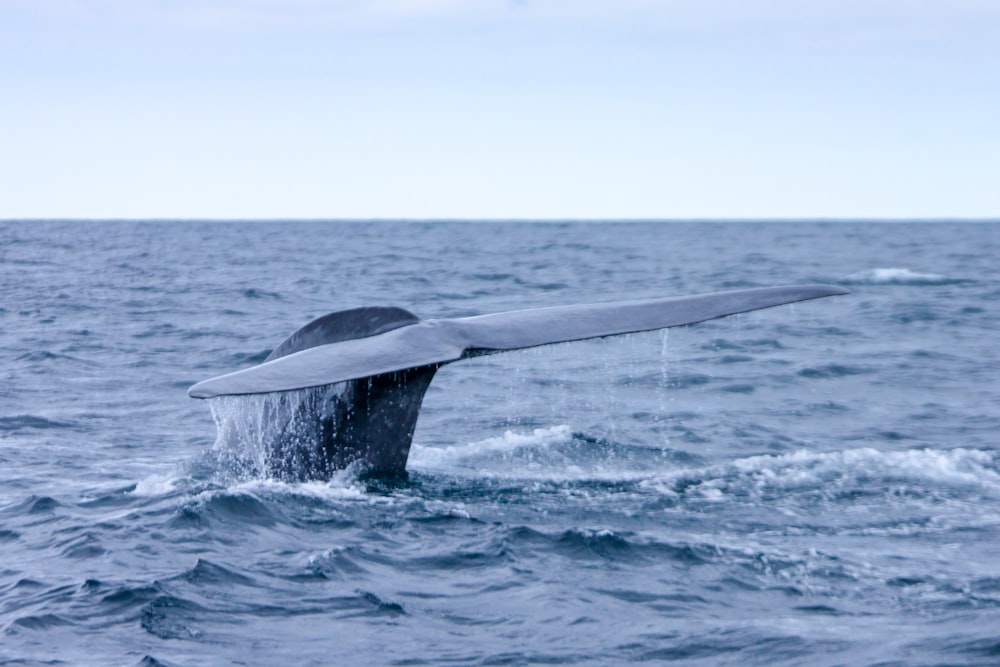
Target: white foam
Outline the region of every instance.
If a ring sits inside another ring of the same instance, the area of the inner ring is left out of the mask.
[[[858,272],[846,277],[845,282],[853,284],[889,285],[931,285],[948,283],[949,279],[939,274],[915,272],[907,268],[876,268]]]
[[[550,427],[534,429],[531,433],[518,433],[508,430],[501,436],[459,445],[440,447],[428,447],[414,444],[411,450],[410,459],[411,464],[417,467],[436,468],[446,467],[486,455],[510,453],[522,449],[542,449],[555,444],[568,443],[572,438],[572,431],[568,425],[558,425]]]
[[[168,473],[151,475],[139,481],[132,492],[136,496],[151,497],[168,495],[175,491],[180,483],[188,479],[187,477],[178,475],[173,473]]]
[[[426,511],[437,516],[445,516],[469,520],[472,516],[464,504],[456,504],[452,502],[432,501],[424,501],[423,506]]]
[[[275,479],[253,479],[230,484],[223,489],[211,489],[203,491],[194,498],[198,501],[206,501],[221,495],[245,495],[260,500],[276,496],[290,496],[315,498],[320,500],[337,502],[358,501],[374,504],[388,500],[383,497],[368,494],[366,488],[354,477],[348,473],[336,475],[328,481],[300,482],[286,482]]]
[[[247,493],[255,496],[278,495],[288,495],[312,497],[323,500],[343,501],[348,500],[359,500],[366,501],[377,500],[379,496],[372,496],[368,494],[365,487],[352,475],[346,473],[336,475],[327,481],[293,482],[286,482],[274,479],[252,480],[232,485],[226,489],[226,493]]]
[[[753,456],[706,468],[678,470],[647,480],[644,484],[666,494],[676,494],[676,483],[689,479],[694,482],[683,489],[685,494],[697,494],[714,501],[732,495],[758,494],[770,490],[818,489],[835,491],[844,487],[855,488],[866,479],[877,479],[881,483],[922,484],[932,488],[944,487],[973,489],[991,495],[1000,495],[1000,476],[994,454],[988,451],[965,449],[938,450],[928,449],[883,452],[870,447],[825,453],[802,450],[787,454]]]

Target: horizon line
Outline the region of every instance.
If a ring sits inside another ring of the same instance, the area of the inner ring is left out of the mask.
[[[43,222],[98,222],[121,223],[196,222],[243,222],[258,223],[281,222],[324,223],[470,223],[488,222],[557,224],[562,223],[696,223],[703,222],[776,223],[871,222],[875,223],[926,222],[993,223],[1000,222],[1000,217],[932,216],[923,217],[863,216],[842,217],[838,216],[721,217],[483,217],[430,216],[426,217],[380,217],[22,217],[0,218],[0,223]]]

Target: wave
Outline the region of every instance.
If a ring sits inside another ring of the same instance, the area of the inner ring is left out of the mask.
[[[265,528],[302,522],[311,523],[345,522],[342,511],[345,505],[369,505],[390,502],[386,497],[368,493],[367,488],[348,470],[326,482],[293,483],[274,480],[257,480],[235,483],[222,488],[214,487],[192,492],[174,509],[170,525],[177,528],[198,528],[252,525]]]
[[[668,495],[697,496],[712,500],[722,500],[728,497],[759,497],[774,492],[815,491],[831,495],[853,492],[867,485],[922,485],[930,489],[963,489],[1000,497],[1000,456],[994,451],[957,448],[949,450],[919,449],[887,452],[868,447],[841,451],[821,453],[802,450],[782,455],[758,455],[704,468],[679,470],[647,480],[642,484]]]
[[[29,429],[36,430],[71,428],[76,426],[69,422],[62,422],[45,418],[40,416],[28,414],[0,416],[0,431],[9,431],[16,432]]]
[[[621,483],[646,478],[664,468],[701,460],[696,456],[683,451],[663,447],[619,442],[574,431],[566,424],[534,429],[526,434],[508,430],[502,436],[456,445],[437,447],[414,445],[410,456],[410,470],[435,474],[458,474],[467,482],[471,475],[477,480],[528,480],[559,485],[569,483]]]
[[[158,497],[170,495],[177,491],[185,482],[189,481],[190,477],[178,475],[173,473],[165,473],[151,475],[137,482],[131,492],[134,496],[149,497]]]
[[[365,485],[360,482],[355,472],[351,470],[342,470],[332,476],[329,481],[288,482],[274,479],[252,480],[231,485],[223,490],[210,490],[199,494],[198,499],[207,500],[226,495],[243,495],[260,499],[289,496],[330,501],[338,501],[372,500],[367,491]]]
[[[1000,455],[996,451],[966,448],[883,451],[871,447],[828,452],[801,450],[780,454],[760,454],[709,466],[699,466],[701,458],[678,450],[625,446],[573,432],[567,424],[520,433],[509,431],[502,436],[448,447],[427,447],[415,445],[411,454],[412,468],[423,474],[462,473],[473,469],[477,480],[530,480],[560,486],[611,482],[606,493],[651,492],[672,503],[686,499],[717,500],[800,493],[843,498],[852,494],[883,493],[887,488],[905,496],[957,492],[1000,497]]]
[[[140,619],[140,626],[147,632],[161,639],[176,639],[187,640],[200,638],[203,633],[192,624],[193,617],[200,612],[204,615],[205,609],[199,605],[185,599],[169,595],[160,595],[143,607]]]
[[[62,363],[69,362],[94,367],[100,366],[98,362],[91,360],[63,353],[58,353],[47,350],[34,350],[36,351],[26,352],[16,357],[15,361],[33,364],[43,364],[49,362],[55,362]]]
[[[56,627],[61,626],[72,625],[72,622],[56,614],[41,614],[37,615],[29,615],[16,618],[10,625],[18,628],[37,631],[49,631]]]

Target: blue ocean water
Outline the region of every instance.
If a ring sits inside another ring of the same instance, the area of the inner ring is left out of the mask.
[[[0,223],[0,467],[0,664],[35,665],[480,665],[672,663],[688,665],[1000,665],[1000,329],[1000,223],[612,223],[86,223]],[[322,313],[362,305],[401,305],[424,317],[452,317],[523,308],[673,295],[797,283],[844,284],[853,294],[747,314],[685,328],[556,346],[475,359],[442,368],[431,387],[417,427],[407,480],[391,483],[340,475],[329,482],[287,483],[258,477],[217,442],[210,409],[184,392],[196,381],[260,362],[287,334]]]

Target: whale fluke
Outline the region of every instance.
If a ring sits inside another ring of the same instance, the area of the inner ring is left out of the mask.
[[[330,313],[307,324],[281,343],[261,365],[196,383],[187,391],[192,398],[207,398],[314,390],[314,395],[303,405],[312,406],[304,419],[315,421],[314,438],[303,438],[300,432],[293,439],[312,451],[295,451],[293,458],[311,461],[307,471],[296,471],[283,464],[271,471],[281,477],[300,479],[324,477],[355,462],[374,474],[402,475],[422,398],[437,369],[445,364],[472,357],[551,344],[688,325],[733,314],[822,297],[845,294],[849,291],[836,286],[809,285],[739,290],[702,295],[532,309],[463,318],[422,320],[400,307],[368,307]],[[337,392],[322,388],[343,383]],[[288,443],[274,445],[283,451]]]
[[[331,313],[311,321],[291,335],[269,354],[265,362],[313,347],[364,337],[376,335],[404,326],[417,323],[421,320],[412,313],[404,309],[396,307],[362,307]]]

